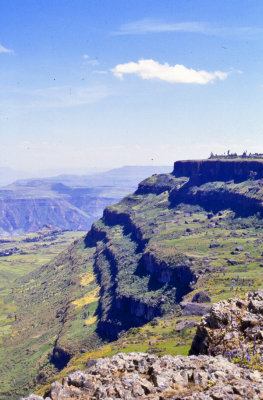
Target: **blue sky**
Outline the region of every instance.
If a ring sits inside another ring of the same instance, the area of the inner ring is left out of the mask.
[[[207,157],[210,152],[241,151],[245,150],[263,152],[263,2],[259,0],[150,0],[33,0],[0,0],[0,143],[1,149],[0,166],[33,170],[52,168],[65,168],[116,167],[126,164],[171,164],[178,159]]]

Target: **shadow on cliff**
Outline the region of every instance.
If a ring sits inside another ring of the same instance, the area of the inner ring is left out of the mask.
[[[256,198],[246,196],[245,194],[231,192],[226,189],[199,190],[199,185],[197,186],[195,180],[191,180],[178,190],[172,190],[169,195],[170,208],[175,208],[182,203],[192,205],[200,206],[206,211],[216,213],[223,210],[230,209],[235,213],[235,218],[252,216],[258,213],[261,218],[263,215],[263,206],[261,200]],[[194,187],[194,192],[190,191]]]

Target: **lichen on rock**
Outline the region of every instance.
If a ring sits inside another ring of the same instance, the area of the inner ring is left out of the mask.
[[[110,358],[104,358],[93,361],[86,371],[76,371],[63,380],[62,384],[54,382],[46,392],[44,396],[45,400],[86,399],[106,399],[110,400],[117,399],[133,400],[138,398],[160,400],[168,399],[177,400],[227,400],[250,399],[256,400],[263,399],[263,375],[259,372],[244,369],[230,362],[221,356],[214,357],[208,356],[175,356],[167,355],[160,358],[155,355],[151,355],[144,353],[132,353],[128,354],[120,353]],[[31,396],[26,400],[39,400],[43,398]]]
[[[220,354],[229,358],[236,358],[241,357],[251,358],[251,352],[253,356],[259,356],[263,355],[263,290],[259,290],[254,293],[248,293],[244,300],[237,298],[232,298],[227,301],[222,300],[212,306],[210,313],[204,316],[201,322],[198,326],[196,334],[191,347],[190,354],[206,354],[215,356]]]

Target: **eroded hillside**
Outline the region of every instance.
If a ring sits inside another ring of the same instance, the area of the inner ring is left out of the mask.
[[[161,354],[185,352],[189,345],[188,332],[193,338],[195,323],[175,330],[175,322],[194,320],[205,311],[204,304],[192,303],[193,296],[202,290],[208,295],[207,301],[213,302],[262,287],[263,269],[262,245],[263,241],[263,222],[261,218],[263,189],[262,162],[216,161],[211,160],[203,162],[176,163],[172,174],[154,175],[140,184],[137,191],[116,204],[105,209],[103,218],[94,223],[86,237],[71,245],[69,249],[47,265],[20,281],[20,290],[9,299],[18,305],[17,320],[13,322],[11,337],[4,339],[4,344],[14,352],[21,351],[19,347],[25,330],[30,339],[25,343],[23,357],[31,368],[32,374],[25,391],[36,384],[36,380],[43,382],[60,369],[68,365],[74,369],[77,355],[81,350],[86,361],[95,349],[102,344],[101,340],[115,340],[120,337],[118,344],[103,351],[103,354],[118,350],[117,346],[136,350],[150,351],[152,346],[142,330],[144,325],[153,321],[157,327],[155,333],[158,338],[157,348]],[[134,345],[130,342],[129,333],[133,327],[138,327]],[[126,345],[122,339],[129,328]],[[7,367],[10,372],[14,367],[11,360]],[[33,358],[39,342],[37,361]],[[12,379],[18,375],[13,369]],[[159,334],[163,328],[166,334]],[[22,385],[20,380],[20,394]]]
[[[108,205],[120,200],[122,197],[136,189],[138,181],[146,177],[150,174],[161,170],[170,171],[171,167],[145,166],[127,166],[95,175],[61,175],[56,177],[37,179],[20,180],[0,189],[0,237],[12,237],[26,233],[34,232],[46,224],[51,224],[53,227],[65,230],[88,230],[96,219],[101,217],[104,208]]]

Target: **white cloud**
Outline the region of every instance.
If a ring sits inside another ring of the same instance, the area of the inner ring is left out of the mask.
[[[204,70],[196,70],[188,68],[183,65],[178,64],[171,66],[167,63],[161,64],[151,59],[143,59],[136,62],[131,62],[123,64],[120,64],[111,70],[116,77],[123,79],[124,74],[134,74],[145,80],[153,79],[157,79],[171,83],[178,83],[199,84],[204,85],[213,82],[217,79],[222,80],[227,79],[228,73],[220,71],[208,72]]]
[[[88,54],[84,54],[83,57],[84,59],[88,59],[89,57],[89,55]]]
[[[215,35],[222,36],[235,35],[237,36],[244,35],[248,36],[262,34],[263,29],[255,27],[245,26],[233,27],[235,26],[227,27],[218,26],[202,22],[192,21],[179,22],[173,23],[165,22],[148,18],[139,20],[124,24],[120,27],[118,31],[114,32],[113,31],[113,35],[129,35],[148,34],[153,33],[174,32],[178,32],[199,33],[207,35]]]
[[[0,53],[10,53],[8,54],[13,53],[13,50],[7,48],[0,44]]]

